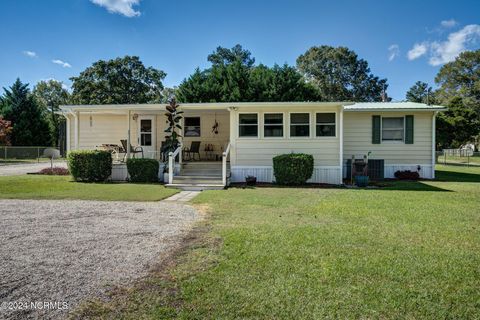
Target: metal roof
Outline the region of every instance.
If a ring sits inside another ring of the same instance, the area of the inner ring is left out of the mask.
[[[365,103],[357,103],[350,105],[343,106],[345,111],[404,111],[412,110],[437,111],[442,111],[448,109],[444,107],[436,105],[429,105],[421,103],[407,102],[367,102]]]
[[[290,108],[306,107],[319,108],[336,106],[343,107],[345,111],[399,111],[403,110],[407,111],[411,110],[428,111],[442,111],[447,109],[443,106],[431,105],[409,102],[369,102],[365,103],[343,102],[337,102],[239,102],[219,103],[215,102],[209,103],[179,103],[180,107],[186,110],[218,110],[238,107],[245,108],[272,107]],[[65,105],[59,106],[63,113],[67,113],[71,111],[108,112],[125,112],[129,110],[133,111],[148,110],[160,111],[165,109],[166,104],[107,104],[103,105]]]

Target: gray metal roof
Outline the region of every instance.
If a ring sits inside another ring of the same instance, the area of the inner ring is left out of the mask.
[[[439,111],[442,111],[448,109],[444,107],[436,105],[429,105],[421,103],[407,102],[367,102],[365,103],[357,103],[350,105],[343,106],[345,111],[389,111],[412,110]]]

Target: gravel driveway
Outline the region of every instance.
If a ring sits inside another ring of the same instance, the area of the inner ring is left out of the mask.
[[[85,297],[100,296],[111,286],[127,284],[131,281],[146,274],[149,268],[177,244],[200,216],[193,207],[177,203],[157,202],[127,202],[32,200],[0,200],[0,213],[2,224],[0,235],[0,299],[3,308],[0,312],[0,318],[22,319],[27,318],[62,318]],[[26,311],[6,311],[4,302],[29,302]],[[59,302],[54,310],[33,311],[30,303]]]
[[[34,173],[39,171],[45,168],[51,168],[51,162],[41,162],[39,163],[30,163],[0,164],[0,176],[8,176],[23,175],[29,173]],[[64,161],[54,161],[54,167],[62,167],[67,168],[67,163]]]

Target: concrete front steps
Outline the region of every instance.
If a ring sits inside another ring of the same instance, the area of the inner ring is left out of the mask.
[[[222,162],[188,162],[183,164],[179,175],[173,176],[173,184],[166,184],[166,187],[170,187],[188,191],[215,190],[220,190],[225,188],[222,182]],[[229,170],[227,170],[227,177],[229,177]]]

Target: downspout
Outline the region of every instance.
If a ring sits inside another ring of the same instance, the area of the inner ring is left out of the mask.
[[[438,112],[439,111],[434,111],[432,117],[432,148],[431,171],[431,175],[432,179],[435,179],[435,175],[436,149],[436,115]]]
[[[339,156],[340,176],[340,185],[343,181],[343,117],[344,107],[340,105],[339,120]]]
[[[131,150],[131,110],[128,110],[127,119],[127,128],[128,126],[127,135],[127,151],[126,149],[127,155],[127,161],[130,157]]]
[[[75,111],[77,112],[74,112],[75,125],[74,140],[75,150],[78,150],[79,148],[79,124],[80,118],[79,120],[80,115],[79,111]]]

